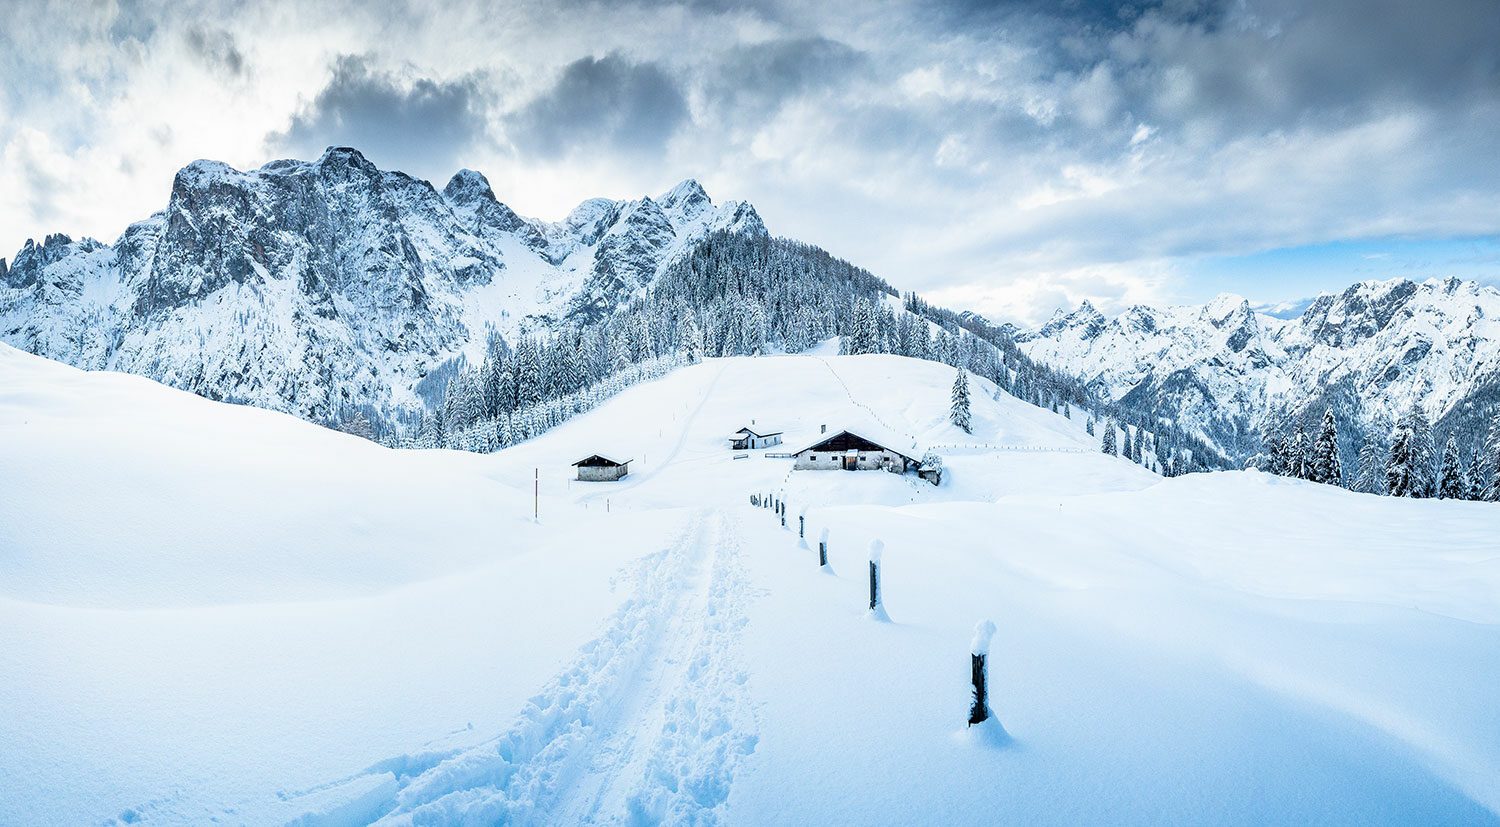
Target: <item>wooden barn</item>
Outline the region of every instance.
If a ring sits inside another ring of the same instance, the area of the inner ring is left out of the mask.
[[[577,469],[577,479],[581,481],[616,481],[628,476],[630,459],[619,461],[600,454],[595,454],[572,463]]]
[[[732,450],[742,450],[763,448],[781,444],[782,440],[782,432],[778,431],[772,432],[758,432],[746,426],[729,436],[730,446]]]
[[[918,460],[902,452],[855,433],[845,430],[821,439],[817,442],[796,452],[794,468],[801,470],[883,470],[895,473],[905,473],[920,466]]]

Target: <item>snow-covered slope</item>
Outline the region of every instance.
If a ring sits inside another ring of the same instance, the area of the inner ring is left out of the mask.
[[[1247,471],[1162,479],[1096,450],[1080,424],[974,384],[974,435],[945,424],[950,368],[900,357],[819,355],[711,360],[632,389],[536,439],[493,455],[392,451],[279,414],[211,402],[133,377],[78,371],[0,347],[0,778],[0,823],[481,823],[1500,823],[1500,567],[1493,550],[1500,514],[1491,504],[1373,497]],[[760,450],[737,460],[723,437],[747,422],[787,432],[787,447],[829,429],[868,426],[946,455],[949,475],[941,487],[877,472],[802,472]],[[988,674],[998,728],[967,731],[971,629],[985,617],[998,623]],[[598,450],[633,456],[632,474],[622,483],[573,483],[568,462]],[[891,623],[866,617],[867,544],[884,540],[883,595]],[[828,530],[831,571],[821,571],[794,529],[805,508],[810,542]],[[746,503],[751,492],[784,492],[791,526]]]
[[[276,161],[246,173],[212,161],[197,161],[178,172],[165,211],[129,227],[113,245],[58,236],[27,244],[0,273],[0,341],[85,368],[132,372],[212,398],[245,402],[319,421],[331,421],[360,406],[382,420],[421,409],[416,387],[426,374],[462,353],[478,358],[491,328],[510,338],[525,328],[596,319],[624,302],[670,261],[714,230],[759,234],[766,232],[753,207],[736,201],[715,206],[696,181],[687,180],[655,199],[587,201],[558,224],[522,218],[497,199],[481,173],[462,169],[442,191],[402,173],[379,170],[353,148],[331,148],[316,162]]]
[[[1456,279],[1417,282],[1395,279],[1357,283],[1340,294],[1319,296],[1298,318],[1285,320],[1253,311],[1244,299],[1226,294],[1201,307],[1135,308],[1108,320],[1088,303],[1034,331],[1019,334],[1016,341],[1029,356],[1079,376],[1107,398],[1131,400],[1170,416],[1241,459],[1259,446],[1247,429],[1264,427],[1267,417],[1280,410],[1299,411],[1332,403],[1351,412],[1359,425],[1385,427],[1415,403],[1434,421],[1474,403],[1486,410],[1500,380],[1500,290]]]

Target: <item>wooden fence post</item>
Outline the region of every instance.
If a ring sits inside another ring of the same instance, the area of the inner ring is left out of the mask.
[[[992,621],[985,620],[976,624],[971,650],[972,703],[969,712],[968,725],[972,726],[982,723],[990,718],[992,714],[988,704],[987,685],[987,659],[992,637],[996,628]]]
[[[869,548],[869,570],[870,574],[869,591],[869,613],[881,618],[885,616],[880,586],[880,569],[884,546],[883,541],[876,539],[871,541]]]

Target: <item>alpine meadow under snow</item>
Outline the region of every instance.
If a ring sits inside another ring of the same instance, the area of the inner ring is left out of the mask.
[[[628,387],[548,431],[493,453],[387,448],[279,413],[212,401],[129,375],[80,370],[0,346],[0,752],[0,823],[1215,823],[1500,823],[1500,570],[1500,510],[1490,503],[1379,497],[1249,470],[1164,477],[1099,450],[1098,423],[1066,402],[1057,413],[1014,397],[981,375],[967,378],[968,432],[952,423],[959,383],[950,365],[892,355],[842,355],[829,343],[802,355],[707,358]],[[894,451],[942,456],[942,484],[885,472],[792,471],[787,454],[823,438],[822,425],[886,440]],[[988,659],[990,722],[969,728],[971,644],[983,620],[995,623]],[[620,483],[578,483],[568,463],[595,452],[634,460]],[[785,432],[783,446],[735,453],[725,438],[747,424]],[[867,612],[870,545],[881,540],[882,621]],[[826,531],[829,566],[819,568],[817,544]],[[769,494],[787,515],[752,504]]]
[[[0,15],[0,826],[430,827],[916,825],[1500,825],[1500,94],[1500,0],[1012,0],[539,2],[367,0],[10,0]]]

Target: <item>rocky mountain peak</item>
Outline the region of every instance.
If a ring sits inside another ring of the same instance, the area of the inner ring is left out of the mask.
[[[1107,323],[1107,319],[1085,298],[1074,311],[1064,314],[1059,309],[1050,321],[1034,334],[1043,337],[1052,337],[1067,329],[1080,329],[1080,339],[1090,339],[1100,335]]]
[[[496,197],[486,177],[480,172],[466,168],[460,170],[453,175],[443,190],[444,197],[451,203],[458,205],[470,205],[481,201],[496,202]]]
[[[695,218],[713,207],[713,202],[697,180],[690,178],[681,182],[657,198],[661,208],[688,218]]]
[[[1223,327],[1232,322],[1242,324],[1244,320],[1252,316],[1253,312],[1247,299],[1236,294],[1228,293],[1220,293],[1203,306],[1202,314],[1204,319],[1208,321],[1216,327]]]
[[[336,146],[329,146],[315,164],[322,169],[335,169],[342,167],[353,169],[369,174],[375,174],[379,172],[378,168],[371,162],[358,150],[352,147]]]

